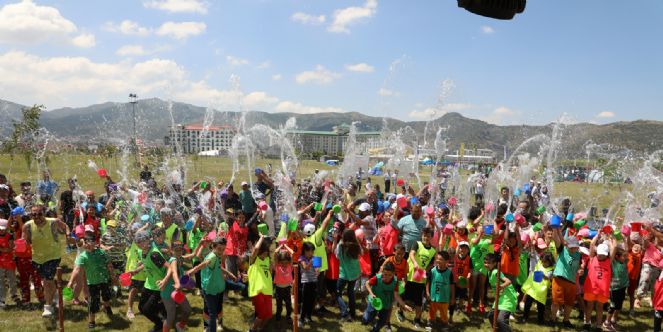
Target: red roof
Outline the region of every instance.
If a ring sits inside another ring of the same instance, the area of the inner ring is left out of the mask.
[[[184,126],[184,130],[188,130],[201,131],[205,128],[203,124],[189,124]],[[233,126],[228,125],[214,126],[210,125],[207,130],[210,131],[218,131],[224,129],[229,129],[234,130]]]

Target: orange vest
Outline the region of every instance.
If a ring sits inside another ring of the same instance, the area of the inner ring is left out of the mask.
[[[458,286],[458,279],[462,276],[467,278],[471,271],[471,264],[469,255],[462,259],[459,259],[458,256],[455,256],[453,270],[454,280],[456,283],[457,287],[462,288],[467,288],[467,284],[463,287]]]

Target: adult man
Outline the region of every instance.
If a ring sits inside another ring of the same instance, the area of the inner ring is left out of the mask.
[[[36,205],[31,208],[32,220],[28,221],[23,227],[23,239],[32,246],[32,263],[43,282],[45,303],[42,317],[49,317],[53,315],[54,310],[51,304],[54,299],[55,289],[54,279],[56,270],[60,263],[62,250],[65,242],[60,236],[66,234],[67,228],[66,224],[59,219],[51,218],[45,218],[43,206]]]
[[[43,173],[43,180],[38,181],[37,186],[37,195],[41,196],[41,195],[45,194],[49,195],[49,197],[53,198],[58,189],[58,184],[50,179],[50,171],[46,169]]]
[[[63,217],[65,222],[69,227],[71,229],[73,229],[73,222],[75,217],[74,210],[78,198],[74,196],[74,192],[77,184],[75,179],[71,178],[67,181],[69,189],[62,192],[60,196],[59,204],[59,208],[60,212]]]
[[[422,208],[420,203],[416,203],[412,206],[412,210],[410,215],[405,216],[399,220],[396,219],[400,208],[397,205],[391,221],[391,226],[397,229],[402,236],[402,242],[407,252],[410,252],[414,248],[416,248],[417,242],[421,239],[421,234],[426,225],[426,221],[422,216]]]

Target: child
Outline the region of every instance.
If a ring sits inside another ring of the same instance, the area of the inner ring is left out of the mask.
[[[88,234],[84,240],[84,250],[77,258],[75,262],[75,267],[67,287],[71,289],[73,280],[81,273],[81,269],[84,271],[90,295],[90,300],[88,309],[89,315],[88,329],[92,329],[96,328],[95,315],[100,309],[100,297],[103,302],[104,310],[111,321],[113,313],[110,306],[111,292],[110,283],[116,280],[111,263],[106,253],[100,249],[96,247],[96,237],[92,234]]]
[[[117,221],[113,220],[109,220],[106,224],[106,231],[101,238],[101,248],[107,252],[111,263],[115,271],[116,275],[123,272],[125,268],[125,258],[124,254],[126,250],[125,240],[120,237],[117,232]],[[120,297],[118,288],[117,297]]]
[[[545,314],[547,297],[551,282],[553,269],[554,269],[554,262],[552,254],[546,252],[542,255],[534,269],[533,272],[539,272],[543,273],[543,280],[539,282],[533,280],[534,273],[531,273],[528,278],[524,283],[522,287],[522,291],[525,295],[525,301],[522,320],[521,323],[525,323],[529,317],[531,307],[534,301],[536,301],[537,309],[537,322],[540,326],[545,324]]]
[[[629,284],[628,291],[630,308],[629,315],[633,319],[635,315],[634,307],[635,299],[635,291],[637,287],[641,270],[642,262],[642,248],[638,240],[640,240],[640,234],[634,232],[628,239],[630,250],[628,254],[628,260],[627,267],[629,279]]]
[[[284,304],[286,309],[286,320],[290,322],[292,315],[292,304],[291,297],[293,281],[292,256],[293,251],[283,242],[276,250],[276,264],[274,268],[274,283],[276,295],[276,314],[275,320],[280,322],[281,314]]]
[[[616,242],[611,234],[604,234],[602,230],[592,241],[590,247],[590,260],[588,268],[588,274],[583,286],[584,294],[584,300],[586,301],[584,327],[585,330],[589,329],[591,324],[591,316],[595,306],[596,308],[597,317],[594,326],[595,327],[602,322],[603,310],[603,305],[609,301],[610,291],[610,286],[612,275],[611,261],[615,259],[616,246]],[[612,245],[612,251],[606,242],[597,245],[598,241],[600,237],[609,237]]]
[[[13,299],[17,304],[19,302],[17,294],[15,275],[15,270],[16,266],[13,258],[14,254],[14,239],[12,234],[8,230],[8,220],[4,219],[0,219],[0,309],[5,307],[5,298],[7,289],[5,287],[5,280],[9,286],[9,290]]]
[[[414,276],[416,271],[418,276],[423,272],[425,278],[425,271],[430,271],[433,266],[432,263],[436,253],[435,247],[431,245],[431,240],[433,236],[433,230],[427,227],[422,230],[421,241],[417,242],[415,247],[410,251],[409,263],[409,270],[406,283],[404,297],[406,301],[410,301],[415,304],[415,317],[414,324],[416,329],[421,329],[421,321],[423,298],[426,285],[426,281],[422,279],[415,280]],[[404,321],[403,313],[399,311],[396,316],[400,322]]]
[[[391,263],[394,267],[395,275],[398,281],[405,281],[407,274],[409,270],[409,266],[407,261],[405,258],[405,247],[400,243],[395,245],[394,250],[394,255],[386,259],[383,265],[383,268],[387,263]]]
[[[622,308],[628,286],[629,286],[629,278],[626,263],[628,249],[617,247],[616,250],[614,260],[612,263],[612,280],[610,286],[610,305],[609,312],[603,325],[603,329],[607,331],[615,331],[619,312]]]
[[[455,292],[456,288],[454,284],[454,278],[452,270],[448,268],[448,262],[450,257],[448,253],[444,251],[439,251],[435,258],[435,267],[428,274],[426,289],[426,298],[431,301],[429,311],[429,319],[427,329],[432,330],[432,326],[437,320],[437,313],[439,312],[441,321],[445,329],[449,321],[448,312],[453,310],[455,303]]]
[[[521,247],[519,230],[519,226],[515,223],[515,231],[510,231],[510,227],[506,227],[506,233],[505,237],[506,239],[503,243],[502,247],[501,264],[501,271],[510,279],[513,286],[516,287],[515,281],[520,272],[520,255]]]
[[[226,239],[216,237],[212,243],[212,252],[209,253],[202,262],[195,267],[187,271],[186,275],[194,275],[200,270],[202,291],[207,311],[205,316],[209,318],[207,325],[207,331],[217,331],[217,318],[223,307],[223,296],[226,286],[223,274],[227,275],[232,279],[236,279],[236,276],[221,266],[227,244]]]
[[[639,283],[636,293],[636,300],[634,306],[639,309],[641,300],[650,292],[652,284],[658,277],[661,273],[661,266],[663,266],[663,255],[658,248],[656,244],[658,241],[655,229],[646,227],[645,239],[643,247],[644,250],[643,259]]]
[[[143,289],[141,291],[141,296],[139,304],[140,312],[154,324],[153,330],[162,330],[163,326],[162,317],[166,317],[165,307],[161,299],[160,289],[158,285],[158,281],[164,279],[170,266],[159,249],[155,245],[146,231],[139,231],[134,235],[134,240],[139,249],[140,255],[141,265],[129,272],[133,275],[144,270],[146,276]]]
[[[484,315],[485,311],[485,300],[486,280],[488,273],[484,266],[484,261],[487,254],[493,252],[493,247],[491,239],[482,239],[484,230],[484,227],[478,227],[477,234],[478,235],[471,240],[472,245],[470,251],[470,257],[472,265],[472,275],[470,281],[470,299],[475,299],[475,293],[478,289],[479,303],[479,312]],[[471,308],[469,308],[467,312],[471,312]]]
[[[170,247],[166,241],[166,236],[165,229],[160,227],[157,227],[152,230],[152,235],[154,239],[154,244],[161,252],[164,256],[171,256],[172,254]]]
[[[302,255],[299,259],[302,295],[301,303],[302,301],[301,314],[299,320],[300,326],[312,323],[311,317],[315,303],[317,288],[317,277],[318,273],[317,268],[312,267],[313,252],[314,254],[315,246],[309,242],[303,242]]]
[[[336,298],[339,306],[342,322],[353,322],[355,311],[355,285],[361,274],[359,258],[362,254],[362,247],[353,230],[345,229],[342,235],[341,241],[337,243],[336,238],[334,236],[333,250],[339,261],[340,267]],[[342,297],[346,285],[349,304],[349,309]]]
[[[183,244],[179,241],[173,241],[171,244],[172,251],[174,256],[168,259],[169,268],[164,279],[160,280],[158,285],[161,290],[161,296],[166,312],[166,321],[163,328],[166,331],[170,331],[170,329],[174,327],[178,331],[182,330],[186,327],[186,323],[191,312],[191,308],[188,301],[185,296],[183,301],[179,304],[174,301],[171,296],[171,293],[176,290],[180,290],[180,278],[183,274],[180,264],[183,252]],[[175,323],[177,306],[180,308],[180,320],[176,325]]]
[[[368,325],[375,319],[376,313],[378,316],[378,320],[371,330],[371,332],[378,332],[383,326],[388,326],[391,315],[394,298],[406,311],[411,312],[412,308],[406,305],[401,298],[398,292],[398,281],[395,277],[395,266],[391,263],[387,262],[381,267],[381,272],[367,281],[365,287],[371,298],[379,298],[382,303],[382,310],[376,311],[369,302],[364,313],[362,323]]]
[[[471,300],[468,295],[472,293],[471,288],[468,292],[469,283],[472,272],[471,268],[472,264],[469,254],[469,243],[465,241],[459,242],[457,255],[455,255],[453,259],[454,263],[453,264],[455,291],[455,298],[460,301],[460,309],[464,304],[468,316],[471,312]],[[453,316],[455,309],[455,305],[451,305],[449,310],[450,324],[453,323]],[[461,301],[467,301],[465,303]]]
[[[508,332],[512,331],[509,322],[510,315],[516,311],[517,299],[517,293],[511,282],[511,280],[501,273],[498,279],[497,274],[497,264],[498,258],[497,254],[488,254],[484,261],[484,265],[490,275],[489,280],[490,287],[493,288],[499,287],[498,307],[493,309],[498,311],[497,322],[493,322],[493,314],[491,314],[489,318],[492,326],[497,325],[497,331],[504,332]]]
[[[133,320],[135,317],[133,310],[133,303],[139,292],[144,288],[145,278],[145,272],[141,270],[141,271],[132,275],[131,280],[131,284],[129,287],[129,292],[127,302],[127,313],[126,315],[129,320]],[[127,249],[126,254],[125,272],[135,271],[140,266],[140,249],[134,240],[132,241],[131,246]],[[136,233],[140,228],[140,224],[134,224],[131,229],[132,233]]]
[[[654,287],[654,293],[652,301],[652,305],[654,310],[654,323],[653,332],[661,332],[661,326],[663,322],[663,274],[657,280]]]
[[[271,272],[270,259],[269,255],[270,249],[270,243],[266,241],[262,233],[252,251],[249,262],[250,265],[248,273],[249,284],[248,289],[248,294],[252,299],[253,304],[255,308],[255,319],[250,330],[252,332],[263,329],[266,324],[272,316],[272,306],[273,284]]]

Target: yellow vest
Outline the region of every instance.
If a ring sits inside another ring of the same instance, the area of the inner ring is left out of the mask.
[[[416,261],[417,259],[418,266],[422,269],[426,270],[431,261],[435,258],[436,250],[434,246],[432,246],[428,249],[426,249],[422,242],[418,240],[417,245],[417,250],[415,256]],[[412,282],[425,284],[427,280],[423,280],[418,282],[413,280],[414,270],[414,263],[408,258],[409,268],[408,274],[407,276],[407,280]]]
[[[534,272],[531,272],[522,287],[522,291],[526,294],[530,296],[535,300],[543,304],[547,303],[546,302],[548,290],[550,287],[550,280],[544,278],[541,282],[535,282],[533,279]],[[539,260],[534,270],[535,271],[541,271],[545,274],[550,272],[554,269],[554,265],[545,269]]]
[[[61,257],[64,240],[61,244],[57,238],[53,236],[52,230],[52,223],[57,220],[54,218],[46,218],[46,223],[39,228],[32,219],[27,224],[30,228],[31,232],[32,250],[32,261],[38,264],[43,264],[49,261],[62,258]]]
[[[251,264],[248,270],[249,288],[248,293],[249,297],[253,297],[259,294],[268,295],[273,295],[273,285],[270,264],[270,258],[260,259],[260,257],[256,257],[255,262]]]

